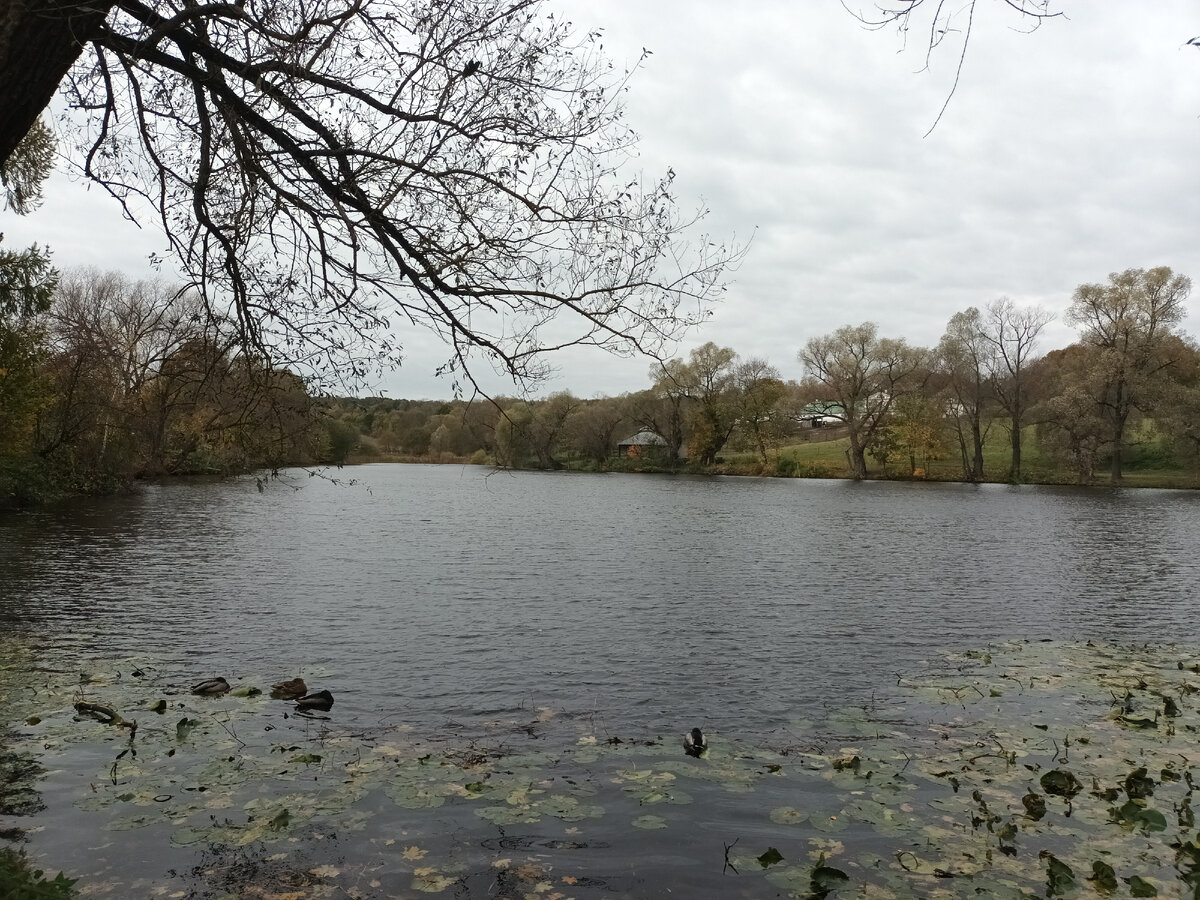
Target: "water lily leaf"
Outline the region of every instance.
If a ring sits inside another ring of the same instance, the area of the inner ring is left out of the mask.
[[[1129,885],[1131,897],[1142,898],[1157,897],[1158,893],[1157,889],[1153,884],[1136,875],[1124,880]]]
[[[774,847],[769,847],[765,852],[756,858],[760,865],[764,869],[781,862],[784,858],[780,852]]]
[[[1043,774],[1040,779],[1041,788],[1049,794],[1071,798],[1081,791],[1083,787],[1073,773],[1064,769],[1055,769]]]
[[[654,815],[643,815],[632,820],[632,825],[638,828],[648,830],[663,829],[668,827],[667,821],[661,817]]]
[[[1139,829],[1144,832],[1157,832],[1166,830],[1166,822],[1165,817],[1160,811],[1146,807],[1131,800],[1122,806],[1111,810],[1112,818],[1128,830]]]
[[[1051,897],[1063,895],[1074,888],[1076,884],[1075,874],[1071,868],[1052,854],[1046,854],[1047,862],[1047,883],[1046,896]]]
[[[306,753],[304,754],[300,754],[289,758],[289,761],[305,764],[313,764],[320,763],[323,758],[320,754]]]
[[[1044,797],[1031,791],[1022,798],[1022,803],[1029,818],[1036,822],[1041,820],[1046,815],[1046,802]]]
[[[1155,783],[1153,779],[1148,777],[1146,767],[1140,767],[1129,774],[1124,781],[1124,787],[1130,799],[1142,799],[1153,795]]]
[[[457,883],[458,879],[442,874],[431,868],[423,868],[415,871],[411,887],[415,890],[428,893],[439,893]]]
[[[808,819],[808,812],[790,806],[774,808],[769,815],[770,820],[778,824],[795,825],[799,825]]]
[[[475,810],[477,815],[496,825],[506,825],[538,822],[542,818],[541,813],[530,807],[523,808],[519,807],[503,806],[499,807],[488,807]]]
[[[1087,879],[1100,894],[1112,893],[1119,888],[1114,869],[1106,863],[1097,859],[1093,864],[1093,874]]]
[[[834,891],[849,881],[849,877],[844,871],[825,865],[825,857],[822,853],[812,871],[811,878],[811,891],[815,898],[824,898],[829,892]]]

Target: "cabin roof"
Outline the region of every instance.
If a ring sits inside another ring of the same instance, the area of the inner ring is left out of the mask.
[[[662,436],[654,432],[648,430],[644,430],[620,442],[617,446],[667,446],[667,441]]]

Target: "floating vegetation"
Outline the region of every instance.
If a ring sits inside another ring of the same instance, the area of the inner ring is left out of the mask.
[[[587,733],[580,721],[534,709],[528,719],[488,724],[494,739],[455,740],[389,724],[362,730],[296,716],[289,703],[269,699],[249,674],[218,696],[195,695],[163,683],[147,660],[77,661],[70,667],[22,656],[0,669],[0,701],[10,722],[1,761],[7,813],[37,821],[37,778],[68,756],[104,760],[78,787],[75,806],[113,835],[138,830],[139,849],[150,842],[209,859],[193,870],[206,884],[238,864],[241,881],[300,898],[412,891],[484,898],[498,884],[515,896],[574,898],[653,892],[684,877],[712,886],[709,896],[940,897],[1200,896],[1200,841],[1194,811],[1200,752],[1200,669],[1195,648],[1012,642],[969,652],[946,653],[866,705],[838,708],[804,734],[765,734],[738,740],[709,733],[704,758],[687,755],[675,736],[610,736]],[[91,895],[123,896],[129,887],[117,884],[118,853],[105,869],[76,872]],[[141,728],[119,727],[140,711]]]

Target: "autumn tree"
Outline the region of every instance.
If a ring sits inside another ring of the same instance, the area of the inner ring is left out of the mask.
[[[1093,349],[1079,344],[1048,353],[1031,368],[1032,381],[1038,385],[1037,393],[1042,397],[1036,407],[1037,433],[1041,450],[1066,464],[1075,473],[1078,484],[1088,484],[1094,481],[1098,459],[1107,438],[1107,432],[1096,397],[1103,376],[1097,364],[1097,355]]]
[[[538,469],[561,469],[559,458],[567,439],[569,421],[578,408],[581,401],[566,391],[555,393],[532,404],[532,415],[526,424],[528,444],[534,455]]]
[[[995,399],[990,379],[996,368],[997,346],[984,334],[984,319],[978,308],[971,307],[952,316],[935,352],[934,367],[939,376],[946,401],[946,417],[953,429],[959,447],[964,479],[970,482],[982,482],[984,475],[983,446],[990,424],[990,409]]]
[[[930,460],[941,457],[945,450],[947,423],[944,406],[934,391],[922,390],[913,390],[898,396],[894,404],[887,427],[889,450],[907,456],[909,474],[916,475],[928,469]],[[928,378],[929,373],[924,373],[924,378]]]
[[[628,416],[639,427],[659,434],[666,442],[666,455],[670,460],[679,458],[685,442],[685,412],[688,401],[687,378],[683,370],[686,364],[679,358],[651,366],[649,375],[654,384],[649,390],[632,394],[628,398]]]
[[[778,409],[788,390],[778,370],[762,358],[750,358],[737,363],[732,374],[733,400],[735,404],[736,424],[746,443],[756,450],[764,463],[768,461],[768,447],[777,447],[782,437],[790,431],[791,423]]]
[[[719,346],[712,342],[707,343],[690,351],[686,363],[674,366],[667,375],[683,392],[688,401],[687,418],[689,429],[689,456],[703,465],[715,464],[717,455],[727,442],[737,422],[737,406],[734,397],[734,364],[737,356],[731,348]]]
[[[1155,411],[1155,421],[1160,432],[1181,462],[1200,467],[1200,347],[1194,338],[1179,335],[1177,339],[1179,345],[1172,351],[1177,360],[1172,367],[1170,383]]]
[[[507,400],[498,397],[497,403],[501,408],[501,414],[497,422],[494,451],[496,465],[507,468],[522,468],[527,466],[535,456],[530,441],[531,424],[533,419],[533,411],[529,402],[524,400]]]
[[[853,478],[860,479],[867,477],[865,454],[885,422],[897,398],[920,388],[920,377],[927,355],[926,350],[911,347],[902,339],[879,338],[876,323],[867,322],[857,326],[844,326],[831,334],[810,339],[798,354],[799,361],[804,364],[807,374],[803,387],[811,399],[825,402],[828,414],[844,422],[848,429],[849,444],[848,457]]]
[[[621,104],[631,73],[609,65],[597,33],[575,35],[571,24],[533,0],[319,0],[307,3],[194,3],[189,0],[103,0],[83,5],[63,0],[23,0],[0,15],[0,128],[0,164],[5,162],[61,85],[75,164],[134,214],[144,201],[154,208],[178,263],[209,308],[238,322],[242,345],[282,363],[351,376],[401,361],[394,329],[402,324],[430,329],[448,344],[444,371],[461,376],[479,356],[518,380],[544,376],[544,353],[571,344],[597,345],[621,353],[657,354],[685,328],[701,320],[734,251],[707,240],[684,241],[698,215],[681,213],[672,192],[673,172],[647,180],[626,169],[634,137],[624,123]]]
[[[87,417],[100,436],[95,463],[106,455],[111,437],[120,434],[123,445],[117,453],[137,471],[159,471],[166,465],[167,431],[178,406],[178,384],[160,376],[165,362],[186,344],[204,335],[205,312],[196,297],[164,281],[132,280],[117,272],[100,272],[91,268],[65,271],[56,293],[51,318],[59,371],[71,373],[66,390],[59,390],[57,422],[61,441],[63,424],[76,422],[75,433]],[[69,400],[73,408],[63,408]]]
[[[616,442],[621,438],[617,431],[629,421],[626,409],[626,398],[601,397],[582,402],[569,422],[569,439],[572,449],[581,456],[592,461],[598,469],[603,468],[616,449]]]
[[[1165,266],[1151,269],[1130,269],[1109,275],[1108,284],[1082,284],[1075,290],[1067,321],[1080,328],[1082,342],[1096,351],[1097,390],[1095,399],[1108,426],[1108,440],[1111,451],[1111,474],[1113,482],[1121,481],[1127,426],[1134,411],[1147,412],[1163,389],[1165,378],[1178,359],[1179,343],[1173,327],[1182,320],[1191,286],[1191,280]]]
[[[1009,478],[1014,482],[1020,480],[1022,460],[1022,429],[1026,423],[1029,404],[1027,370],[1035,355],[1036,344],[1044,327],[1055,318],[1052,313],[1038,306],[1018,307],[1008,298],[1001,298],[985,306],[980,334],[992,350],[983,360],[990,366],[989,379],[995,398],[1006,415],[1011,447]]]

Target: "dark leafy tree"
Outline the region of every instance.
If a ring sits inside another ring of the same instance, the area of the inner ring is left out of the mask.
[[[42,201],[42,184],[54,166],[56,143],[50,128],[38,119],[10,156],[0,166],[0,179],[5,191],[5,205],[22,215],[36,209]]]

